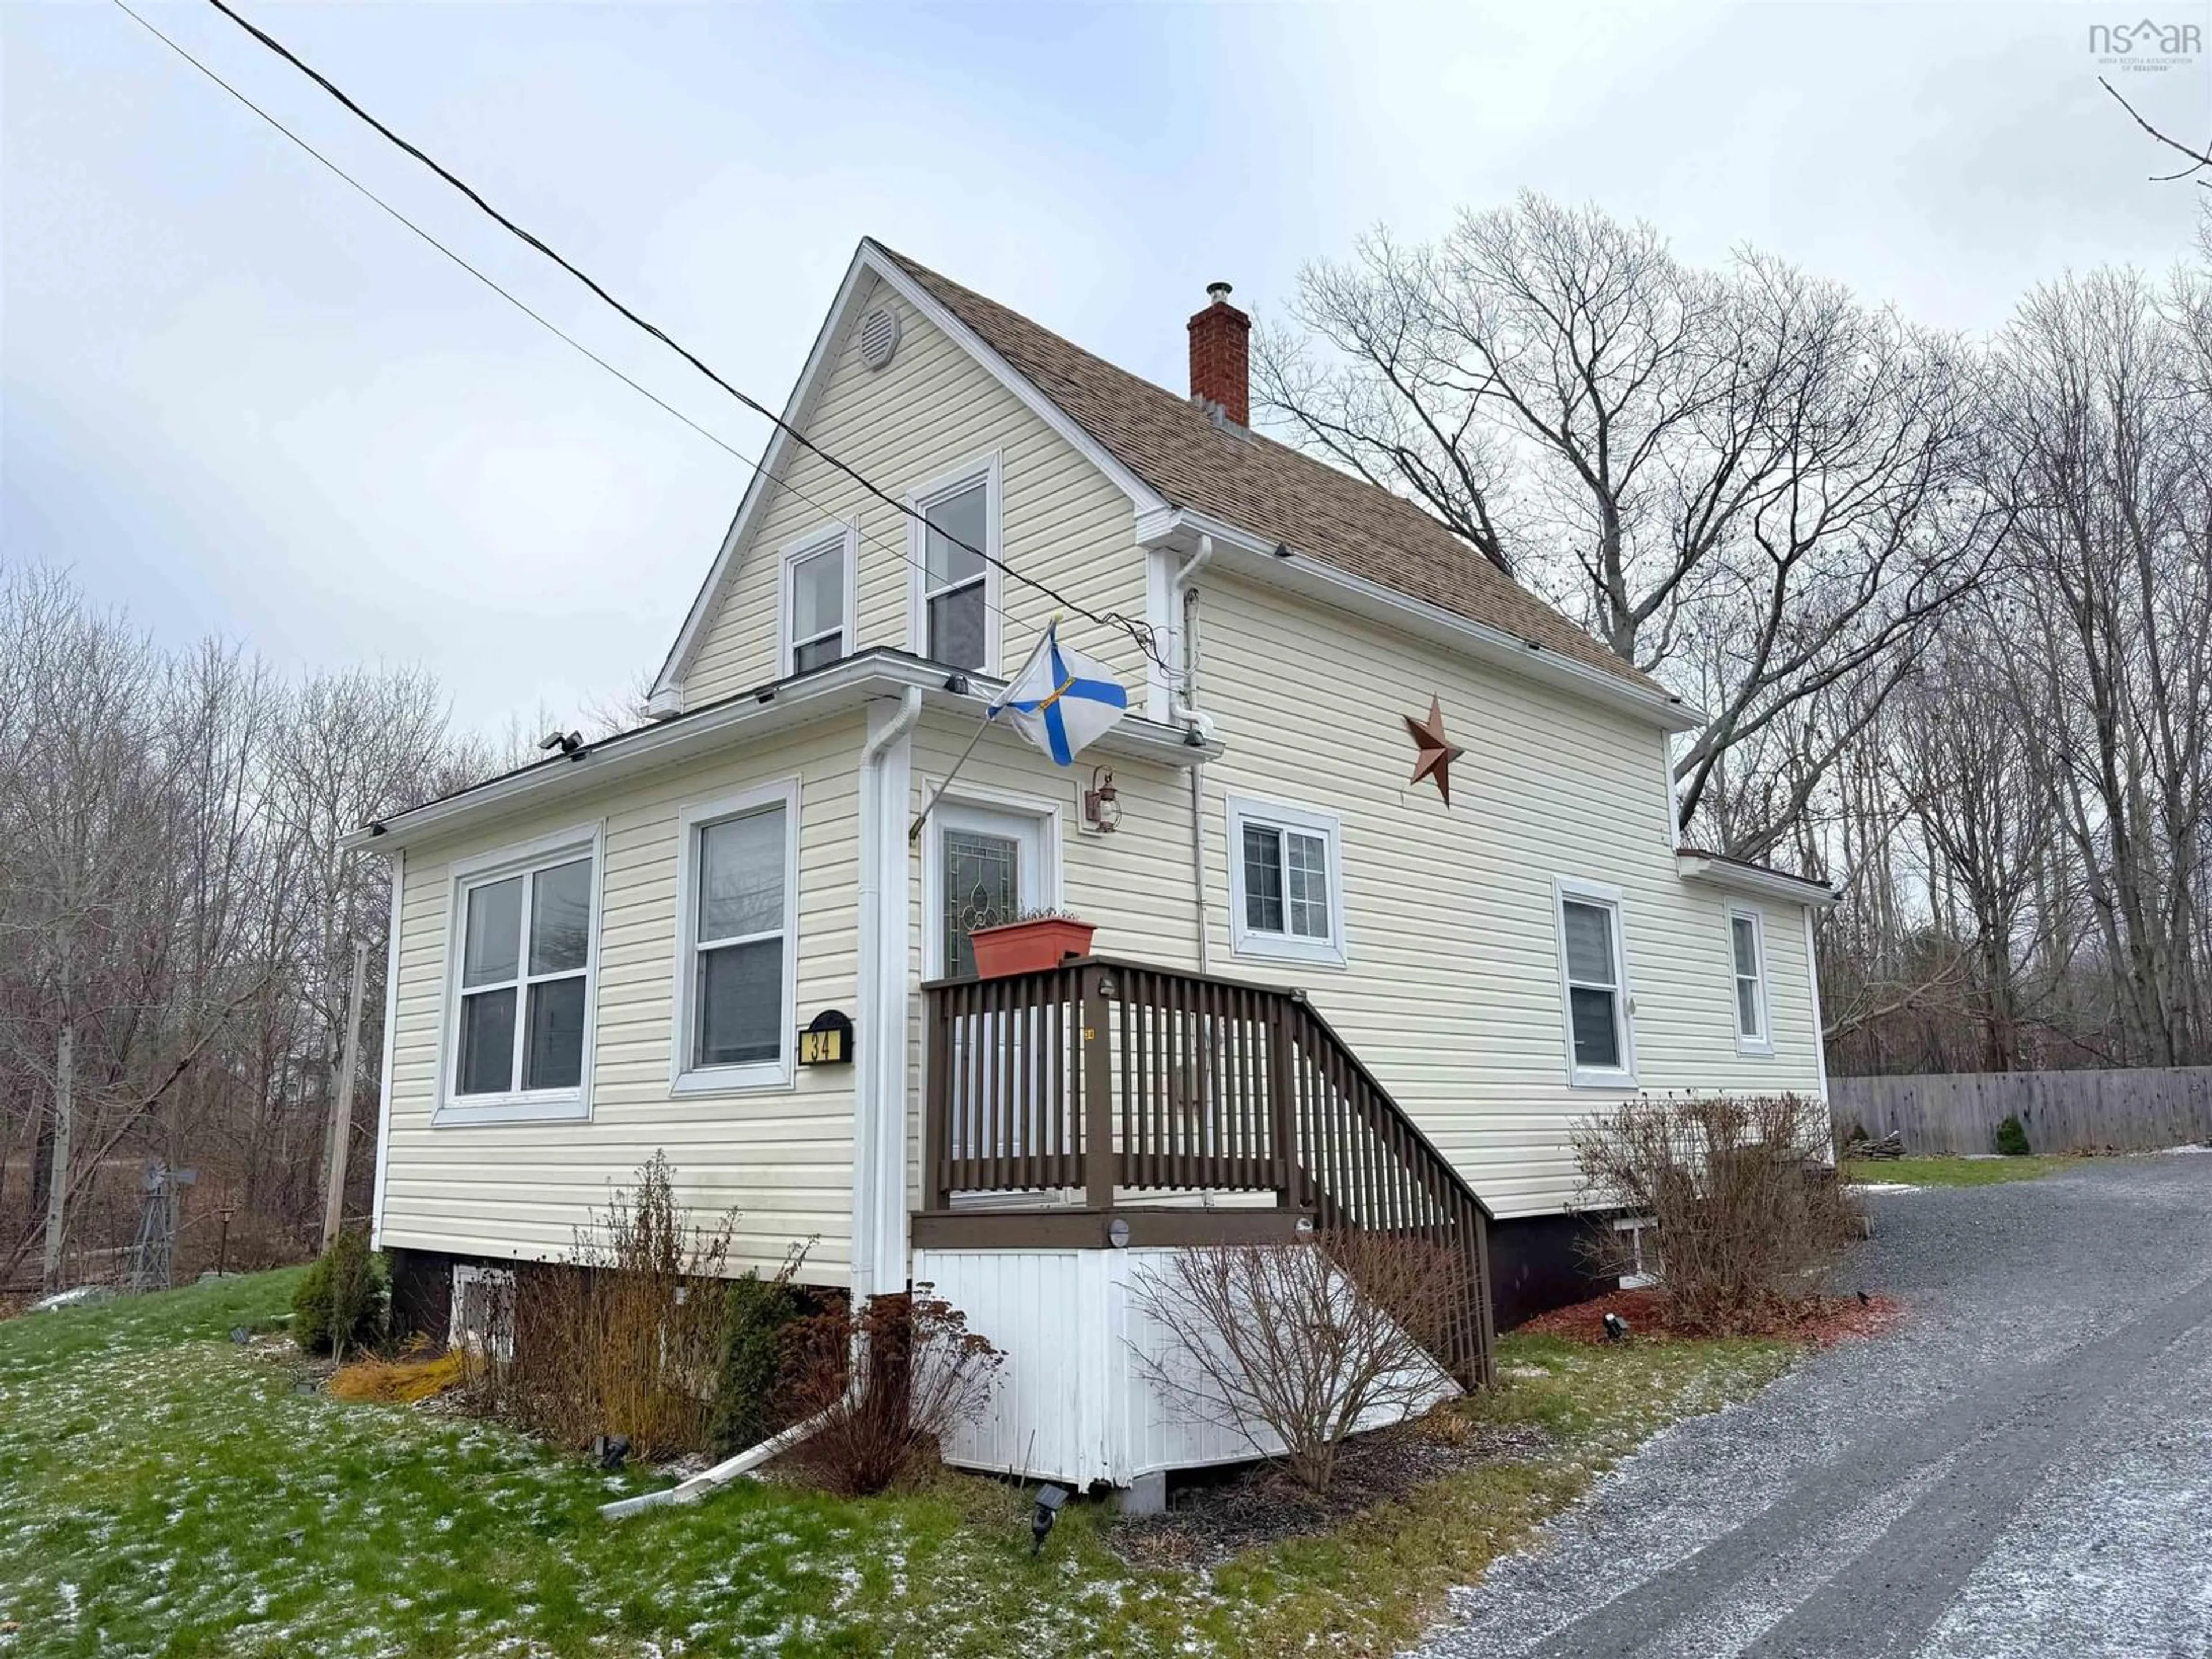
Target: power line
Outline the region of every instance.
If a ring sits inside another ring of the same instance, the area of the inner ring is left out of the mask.
[[[759,475],[770,485],[804,501],[835,521],[849,522],[863,539],[927,574],[927,565],[901,545],[861,528],[856,521],[842,520],[837,511],[796,483],[767,473],[763,463],[695,420],[550,320],[407,216],[204,64],[123,1],[112,0],[118,9],[200,73],[407,230],[562,342]],[[985,609],[1003,621],[1010,618],[1005,607],[985,601]],[[968,544],[949,535],[946,538],[966,549]]]
[[[1072,601],[1048,584],[1016,569],[1006,561],[929,524],[926,514],[893,495],[816,443],[773,410],[719,374],[703,360],[655,324],[625,305],[589,275],[542,240],[493,206],[466,181],[366,110],[338,86],[273,36],[246,19],[223,0],[209,0],[209,3],[260,44],[301,71],[379,135],[432,171],[505,230],[561,267],[631,324],[668,347],[720,389],[895,510],[934,531],[939,536],[1043,595],[1057,605],[1101,625],[1124,629],[1148,659],[1165,671],[1169,668],[1148,624],[1115,612],[1101,613]]]

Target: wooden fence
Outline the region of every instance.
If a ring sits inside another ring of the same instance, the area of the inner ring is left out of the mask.
[[[2150,1151],[2189,1143],[2212,1142],[2212,1066],[1844,1078],[1830,1079],[1832,1115],[1839,1135],[1860,1126],[1875,1137],[1899,1131],[1909,1153],[1965,1154],[1992,1152],[1997,1127],[2008,1115],[2018,1116],[2034,1152],[2093,1150]]]

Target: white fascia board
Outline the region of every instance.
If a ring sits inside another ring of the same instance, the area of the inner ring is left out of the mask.
[[[909,276],[890,255],[871,240],[863,238],[849,265],[781,416],[791,427],[802,424],[819,381],[835,360],[834,343],[842,336],[848,313],[871,276],[887,285],[933,326],[956,343],[1123,492],[1139,514],[1165,507],[1166,501],[1100,445],[1059,406]],[[653,686],[648,706],[654,717],[665,718],[680,711],[684,678],[708,625],[745,537],[796,441],[781,426],[771,437],[706,579]],[[888,490],[896,485],[879,479]]]
[[[585,746],[574,755],[551,759],[347,833],[339,842],[344,849],[388,852],[433,835],[468,828],[718,748],[778,736],[795,727],[860,708],[872,697],[901,695],[910,686],[923,691],[925,705],[978,720],[1004,682],[956,672],[902,653],[875,650],[810,674],[741,693],[698,711]],[[1091,747],[1100,754],[1184,768],[1221,754],[1218,742],[1193,744],[1183,729],[1132,715]],[[947,689],[957,679],[966,690]]]
[[[1139,544],[1182,546],[1200,535],[1211,536],[1224,562],[1241,574],[1459,651],[1517,674],[1615,707],[1668,732],[1693,731],[1706,724],[1705,714],[1677,696],[1648,692],[1614,676],[1499,629],[1473,621],[1324,562],[1311,558],[1194,509],[1170,507],[1138,517]]]
[[[1730,891],[1783,899],[1812,907],[1832,908],[1842,899],[1840,884],[1832,886],[1777,871],[1763,869],[1699,854],[1678,853],[1677,872],[1683,879],[1697,881]]]

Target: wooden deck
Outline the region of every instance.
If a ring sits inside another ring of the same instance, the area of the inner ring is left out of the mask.
[[[1041,972],[989,980],[939,981],[927,987],[923,1211],[914,1218],[917,1245],[1021,1248],[1253,1243],[1357,1231],[1413,1238],[1451,1252],[1463,1265],[1463,1307],[1438,1361],[1468,1387],[1488,1380],[1492,1340],[1486,1206],[1300,994],[1122,960],[1085,957]]]

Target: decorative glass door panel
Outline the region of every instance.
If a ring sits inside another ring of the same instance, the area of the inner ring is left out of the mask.
[[[943,969],[946,977],[973,978],[976,973],[971,935],[975,930],[1016,920],[1023,908],[1023,848],[1019,838],[947,825],[940,833]]]

